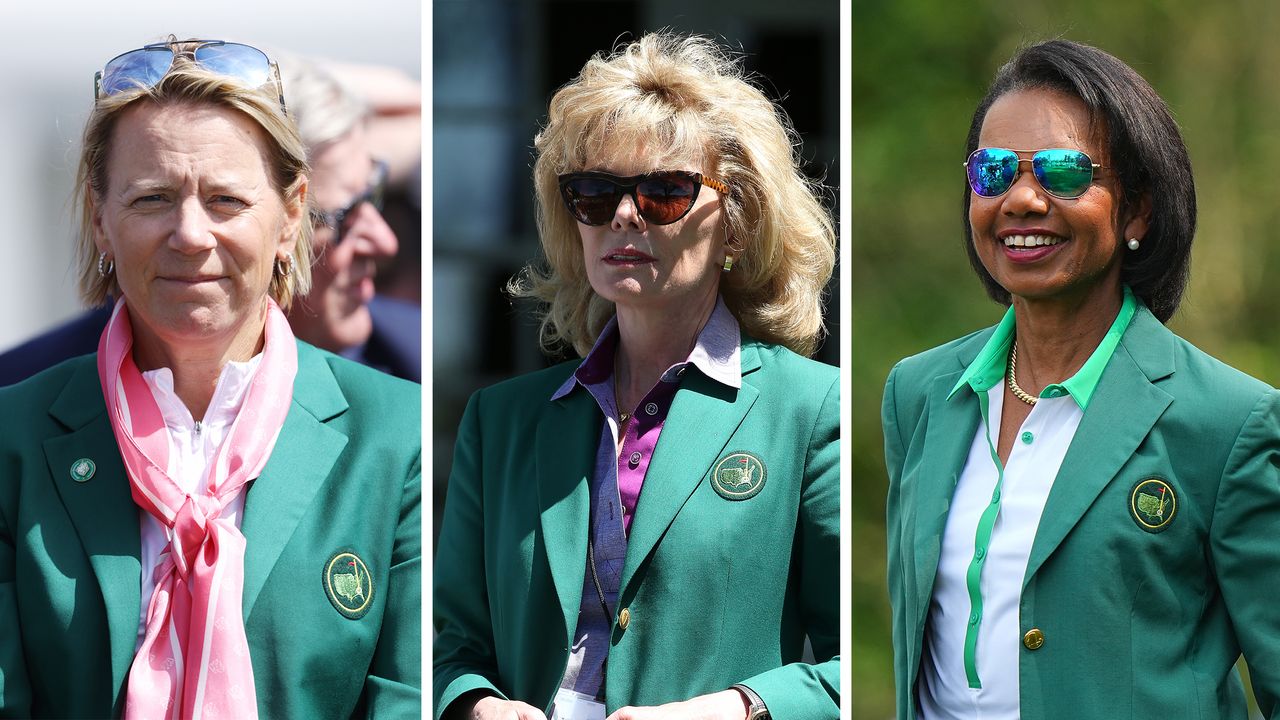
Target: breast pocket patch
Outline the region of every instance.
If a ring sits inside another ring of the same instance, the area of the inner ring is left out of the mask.
[[[363,560],[353,552],[344,550],[335,554],[325,563],[323,575],[323,584],[326,595],[337,611],[349,619],[359,619],[367,613],[371,606],[375,590],[372,576]]]
[[[728,500],[738,501],[750,499],[758,494],[763,489],[766,479],[766,466],[757,456],[748,452],[733,452],[719,461],[711,472],[711,484],[716,493]]]
[[[1173,520],[1178,510],[1178,498],[1171,484],[1159,477],[1150,477],[1139,481],[1132,490],[1129,496],[1129,507],[1131,515],[1140,528],[1148,532],[1155,533],[1163,532]]]

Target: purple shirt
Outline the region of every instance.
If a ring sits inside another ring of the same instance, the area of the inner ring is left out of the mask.
[[[592,524],[590,530],[596,568],[587,566],[574,642],[561,686],[603,700],[604,666],[632,519],[638,509],[643,481],[676,392],[691,366],[711,379],[736,389],[741,387],[739,324],[719,298],[688,359],[669,367],[635,409],[635,416],[625,427],[615,401],[613,370],[618,338],[616,318],[610,320],[578,369],[549,399],[558,400],[580,387],[593,396],[602,414],[602,427],[595,466],[590,481]],[[619,428],[623,428],[621,452],[617,451]],[[600,606],[602,593],[609,611]]]
[[[667,369],[634,410],[634,418],[625,426],[621,451],[616,454],[616,481],[621,499],[624,529],[628,532],[638,503],[643,481],[676,390],[689,367],[695,367],[708,377],[734,389],[741,388],[739,324],[719,297],[713,312],[699,334],[694,347],[686,360]],[[604,458],[614,455],[617,445],[616,434],[623,423],[620,409],[616,407],[613,371],[618,338],[615,316],[609,322],[580,366],[551,397],[553,401],[564,397],[579,384],[593,396],[603,415],[601,442],[593,482],[611,478],[613,467],[602,467]]]

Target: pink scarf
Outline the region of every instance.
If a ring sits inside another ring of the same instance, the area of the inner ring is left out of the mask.
[[[157,563],[154,589],[148,608],[144,640],[133,661],[128,678],[125,718],[257,717],[256,692],[242,615],[245,539],[234,523],[219,514],[261,471],[271,453],[288,412],[297,368],[297,346],[283,312],[268,298],[263,357],[227,437],[210,462],[206,493],[188,496],[168,475],[169,439],[162,414],[131,353],[133,334],[124,300],[118,302],[98,346],[98,368],[111,423],[131,485],[133,501],[170,530],[172,539]]]

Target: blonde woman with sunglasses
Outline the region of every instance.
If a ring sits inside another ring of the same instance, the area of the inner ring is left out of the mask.
[[[542,300],[544,348],[572,347],[582,358],[478,392],[470,401],[459,432],[435,564],[435,714],[452,718],[835,718],[839,706],[838,479],[838,371],[807,359],[822,335],[820,295],[833,269],[834,235],[830,218],[797,168],[788,122],[717,45],[701,38],[658,34],[593,59],[552,99],[546,125],[536,140],[535,180],[545,264],[535,264],[510,287],[516,295]],[[811,641],[815,662],[801,661],[805,636]]]
[[[0,613],[11,622],[0,638],[0,715],[22,717],[284,717],[413,716],[420,709],[420,416],[417,387],[296,341],[283,312],[310,287],[309,168],[274,65],[255,47],[215,40],[171,39],[114,57],[96,79],[96,95],[84,135],[78,181],[82,214],[81,291],[88,303],[118,298],[96,353],[64,362],[0,393]]]
[[[968,138],[964,222],[969,258],[991,297],[1009,308],[998,325],[901,361],[889,376],[882,405],[889,479],[887,546],[899,719],[1243,718],[1247,713],[1235,665],[1243,650],[1262,712],[1275,718],[1280,683],[1280,614],[1273,599],[1280,580],[1280,395],[1268,386],[1209,357],[1164,327],[1183,298],[1195,225],[1195,196],[1188,154],[1169,110],[1149,84],[1121,60],[1093,47],[1059,39],[1022,49],[1000,71],[974,114]]]

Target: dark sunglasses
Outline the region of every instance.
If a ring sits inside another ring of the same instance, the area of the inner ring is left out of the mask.
[[[621,177],[601,172],[577,172],[559,176],[559,185],[562,197],[569,212],[578,221],[587,225],[597,226],[607,224],[612,220],[623,197],[630,194],[643,220],[655,225],[671,224],[684,217],[694,205],[701,186],[706,185],[726,195],[730,187],[724,182],[695,172],[679,171],[660,171],[628,177]]]
[[[1073,199],[1081,196],[1093,181],[1095,169],[1102,169],[1103,165],[1095,164],[1085,152],[1072,149],[1045,149],[1034,152],[1029,159],[1019,157],[1018,151],[1002,148],[980,148],[972,153],[964,164],[969,184],[975,195],[988,198],[998,197],[1008,191],[1019,175],[1021,163],[1030,162],[1034,176],[1047,194],[1062,199]]]
[[[178,41],[172,39],[166,42],[150,44],[119,55],[108,61],[102,70],[94,74],[95,100],[133,89],[154,87],[172,68],[177,56],[184,56],[208,71],[234,79],[251,88],[263,87],[270,80],[274,80],[281,108],[287,115],[278,66],[262,51],[249,45],[218,40],[192,40]]]
[[[329,227],[335,231],[334,245],[340,244],[345,232],[347,218],[357,210],[360,205],[367,202],[380,212],[383,208],[388,172],[387,163],[375,159],[369,184],[365,190],[358,195],[345,207],[335,211],[312,210],[312,219],[314,224]]]

